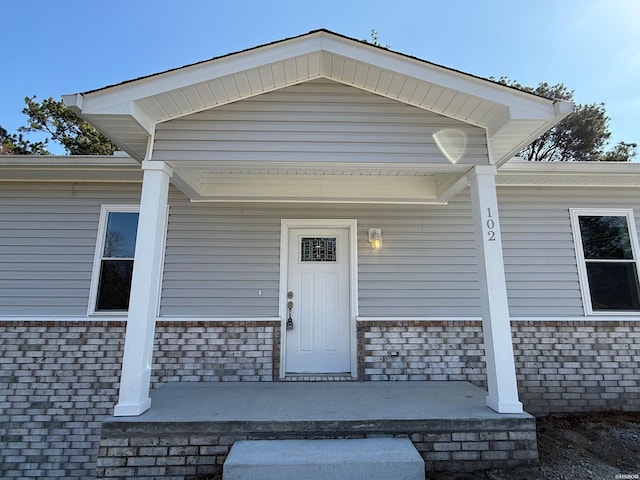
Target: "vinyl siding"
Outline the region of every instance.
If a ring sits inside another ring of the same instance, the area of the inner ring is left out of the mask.
[[[174,316],[259,315],[278,316],[280,218],[339,218],[358,219],[359,296],[360,314],[366,316],[405,315],[415,316],[434,315],[476,315],[479,308],[476,256],[473,241],[471,214],[468,195],[464,194],[446,206],[285,205],[192,204],[175,191],[171,197],[161,308],[161,315]],[[379,227],[383,230],[384,246],[382,252],[373,254],[367,239],[368,227]]]
[[[584,316],[570,217],[569,208],[635,208],[635,218],[640,214],[640,199],[632,189],[541,188],[501,187],[498,193],[508,295],[511,316],[531,316],[535,317],[554,316]]]
[[[457,135],[464,136],[466,145],[461,163],[486,164],[488,160],[485,131],[436,114],[351,87],[327,80],[316,80],[159,124],[155,135],[154,158],[158,160],[185,161],[209,160],[220,161],[306,161],[329,162],[336,161],[359,162],[411,162],[440,163],[447,161],[434,141],[432,135],[445,129],[455,129]],[[456,137],[442,140],[456,143],[460,140]]]
[[[161,314],[166,315],[277,315],[279,267],[279,234],[281,218],[356,218],[358,223],[359,296],[360,316],[477,316],[480,311],[477,264],[468,190],[465,190],[446,206],[265,205],[190,204],[174,195],[170,217]],[[569,213],[569,207],[617,208],[640,207],[640,202],[629,204],[633,192],[622,190],[501,187],[499,193],[501,226],[510,312],[512,316],[555,317],[584,315]],[[378,255],[371,252],[367,237],[368,227],[380,227],[383,232],[383,250]]]
[[[140,185],[132,185],[56,183],[27,184],[23,183],[0,183],[0,315],[86,315],[89,299],[89,292],[101,204],[135,204],[139,203]]]
[[[478,316],[480,309],[477,264],[468,188],[445,206],[192,203],[172,186],[160,315],[171,316],[278,316],[280,218],[345,218],[358,220],[359,300],[361,316]],[[102,204],[138,204],[140,184],[0,183],[0,315],[86,315],[100,210]],[[640,200],[633,190],[617,189],[542,188],[502,187],[498,191],[510,314],[514,317],[545,317],[582,316],[583,310],[569,212],[569,208],[635,208],[636,218],[640,213]],[[366,237],[369,226],[383,229],[383,251],[372,253]]]

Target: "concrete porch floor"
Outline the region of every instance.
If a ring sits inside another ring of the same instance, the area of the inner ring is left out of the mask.
[[[111,417],[112,422],[216,422],[245,421],[250,422],[395,420],[415,420],[436,419],[445,420],[531,418],[530,414],[498,414],[485,405],[486,391],[467,382],[411,381],[411,382],[257,382],[166,383],[151,392],[152,404],[148,411],[137,417]]]
[[[498,414],[485,405],[486,392],[467,382],[358,382],[168,383],[151,391],[152,408],[138,417],[107,417],[103,423],[96,472],[97,478],[120,477],[153,478],[196,478],[220,472],[231,448],[238,440],[343,439],[390,437],[410,439],[424,460],[426,471],[456,470],[463,471],[531,463],[537,460],[535,418],[528,414]]]

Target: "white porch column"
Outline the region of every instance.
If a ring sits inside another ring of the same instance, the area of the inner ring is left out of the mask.
[[[523,409],[518,397],[507,296],[495,180],[496,166],[476,166],[468,175],[471,192],[475,235],[479,264],[481,301],[488,387],[487,406],[500,413],[521,413]]]
[[[139,415],[148,409],[151,403],[149,395],[151,364],[162,267],[167,214],[169,180],[173,170],[163,162],[146,160],[141,164],[144,172],[140,205],[132,281],[119,394],[119,401],[114,410],[114,416],[134,416]]]

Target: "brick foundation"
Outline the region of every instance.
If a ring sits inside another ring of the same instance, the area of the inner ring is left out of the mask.
[[[125,326],[124,322],[61,321],[57,322],[3,321],[0,325],[0,478],[94,478],[101,424],[104,416],[110,414],[117,399]],[[517,321],[512,326],[520,396],[526,410],[534,414],[590,412],[609,409],[636,410],[640,409],[640,323],[632,321],[531,322]],[[280,331],[277,322],[161,322],[157,326],[152,386],[169,381],[211,381],[276,380],[280,366]],[[407,322],[360,322],[358,326],[359,373],[363,380],[466,380],[484,388],[485,382],[481,322]],[[456,456],[470,456],[461,450]]]
[[[535,421],[530,419],[460,421],[434,420],[417,421],[370,421],[354,426],[352,422],[318,422],[269,425],[269,433],[257,433],[264,428],[255,428],[248,422],[236,423],[128,423],[108,422],[104,424],[99,450],[97,478],[191,478],[219,473],[233,443],[238,440],[363,438],[385,436],[409,438],[424,459],[426,471],[467,471],[510,466],[537,461]]]
[[[551,321],[547,322],[520,322],[512,322],[513,344],[520,399],[530,413],[535,414],[591,412],[605,410],[621,410],[636,411],[640,409],[640,322],[629,321],[613,322],[608,321],[572,322]]]
[[[0,405],[2,409],[0,428],[0,478],[90,478],[94,477],[97,449],[103,417],[112,413],[118,390],[125,327],[124,322],[2,322],[0,326]]]

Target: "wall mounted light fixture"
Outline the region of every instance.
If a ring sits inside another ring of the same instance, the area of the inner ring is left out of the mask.
[[[377,251],[382,250],[382,234],[380,228],[368,228],[368,239],[371,245],[372,250]]]

